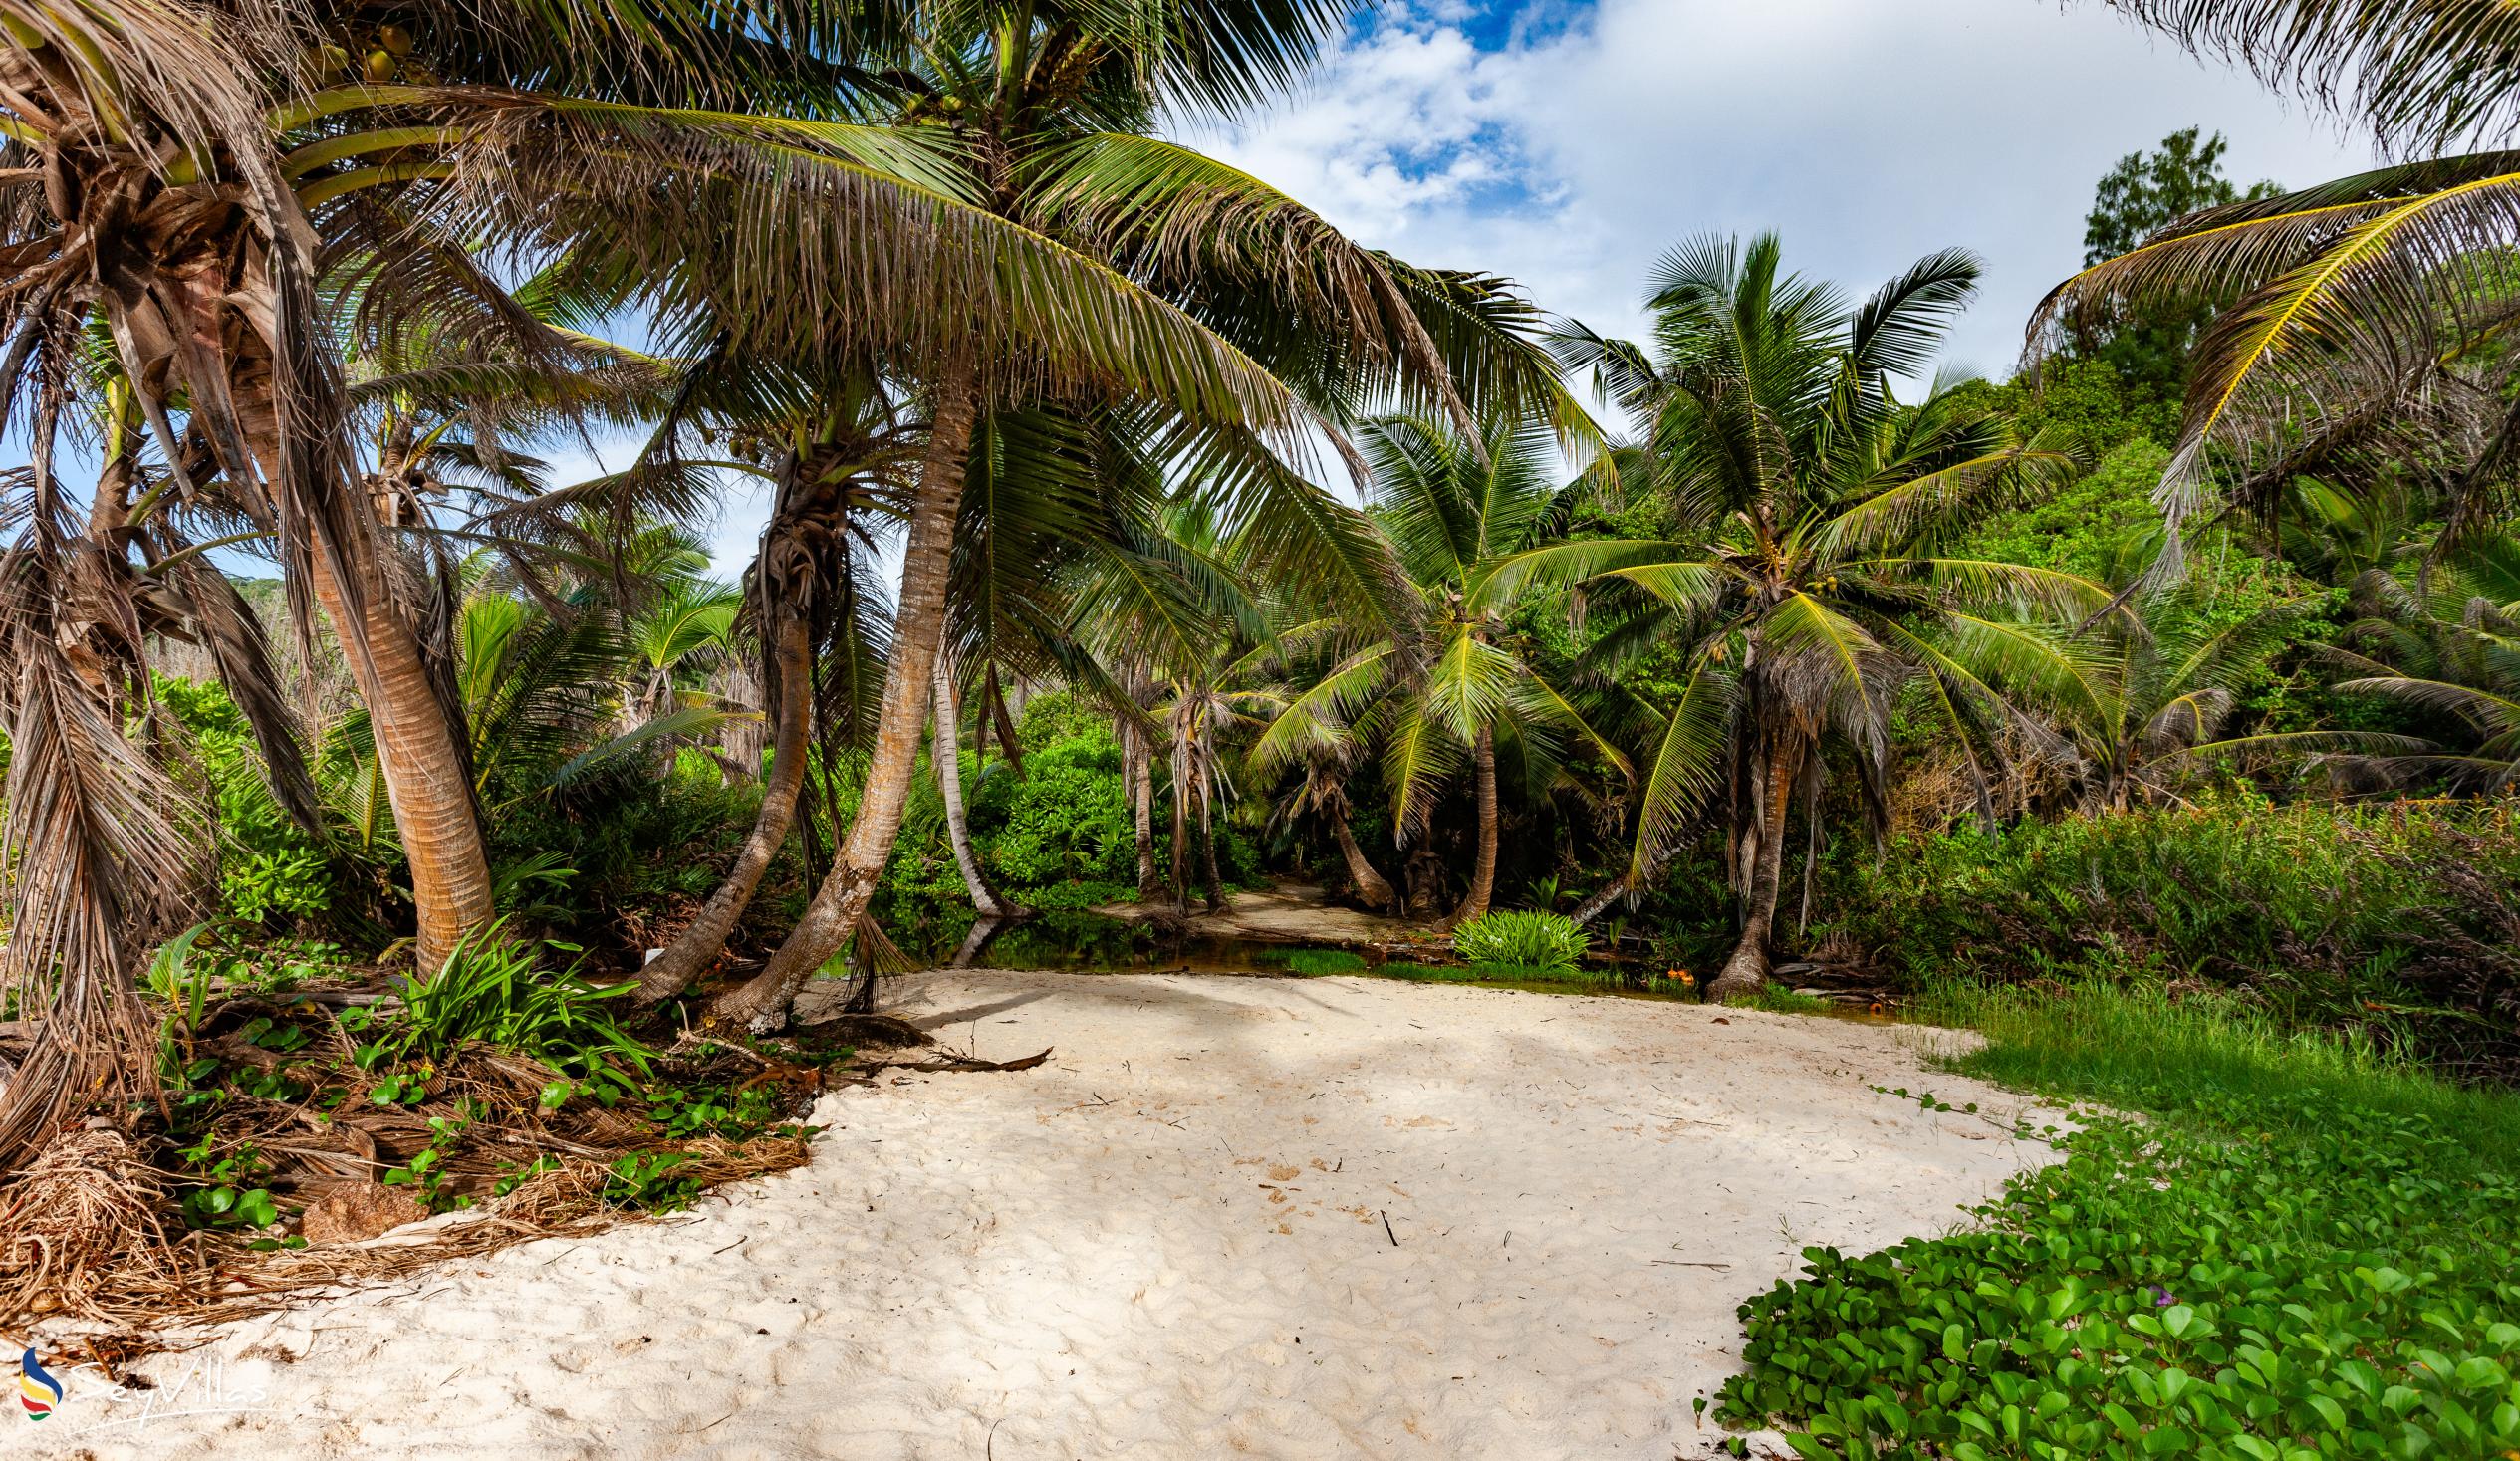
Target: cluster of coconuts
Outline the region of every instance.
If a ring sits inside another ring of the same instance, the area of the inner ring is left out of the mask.
[[[330,86],[354,83],[380,85],[398,80],[413,85],[432,85],[437,77],[410,59],[414,41],[408,28],[388,22],[364,35],[351,35],[351,45],[332,43],[309,51],[305,58],[307,69],[317,84]]]

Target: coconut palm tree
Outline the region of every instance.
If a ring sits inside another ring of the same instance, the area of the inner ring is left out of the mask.
[[[2152,583],[2179,571],[2179,528],[2218,495],[2270,519],[2284,511],[2291,477],[2357,440],[2412,425],[2453,441],[2472,435],[2465,466],[2446,483],[2448,522],[2436,552],[2509,510],[2520,410],[2497,385],[2493,353],[2473,349],[2520,312],[2509,251],[2520,241],[2520,151],[2502,149],[2520,116],[2520,68],[2510,47],[2520,28],[2506,8],[2476,0],[2422,6],[2343,4],[2336,0],[2112,0],[2197,50],[2241,58],[2268,80],[2357,113],[2402,160],[2311,188],[2205,210],[2175,222],[2128,253],[2096,264],[2056,287],[2031,320],[2025,363],[2034,364],[2085,327],[2160,299],[2234,298],[2195,345],[2180,436],[2156,494],[2172,531]],[[2423,155],[2464,138],[2498,148],[2459,155]]]
[[[2291,642],[2316,602],[2292,600],[2218,622],[2202,593],[2183,588],[2137,599],[2093,624],[2064,626],[1955,610],[1943,615],[1946,632],[1936,645],[1966,677],[1999,697],[2009,723],[2064,774],[2080,811],[2098,813],[2158,801],[2195,768],[2218,755],[2239,758],[2280,751],[2298,754],[2339,750],[2353,737],[2332,731],[2224,736],[2239,690]]]
[[[753,982],[720,998],[714,1016],[760,1029],[777,1023],[802,982],[837,951],[871,902],[895,836],[922,734],[949,598],[951,544],[976,432],[994,413],[1048,403],[1156,410],[1156,459],[1231,461],[1239,472],[1188,472],[1236,499],[1238,520],[1277,537],[1370,604],[1387,583],[1383,557],[1330,496],[1291,472],[1259,432],[1296,426],[1292,405],[1334,433],[1363,397],[1397,397],[1438,409],[1460,407],[1456,376],[1543,404],[1563,395],[1488,284],[1408,269],[1355,245],[1299,204],[1245,174],[1148,133],[1164,107],[1242,105],[1283,85],[1346,23],[1349,5],[1222,0],[1186,7],[1146,0],[1095,6],[986,0],[932,13],[880,85],[897,126],[921,128],[963,162],[956,191],[983,199],[1004,218],[1138,282],[1205,328],[1196,341],[1150,342],[1132,375],[1067,368],[1021,342],[978,332],[914,372],[929,431],[906,543],[891,667],[868,780],[848,843],[789,937]],[[1194,351],[1267,373],[1258,378],[1183,375],[1175,360]]]
[[[2373,735],[2362,739],[2392,744],[2347,746],[2355,761],[2392,779],[2437,777],[2454,791],[2487,796],[2520,782],[2520,536],[2505,530],[2472,534],[2424,584],[2373,569],[2355,581],[2352,598],[2359,615],[2345,643],[2325,651],[2331,662],[2355,674],[2335,687],[2341,692],[2404,707],[2441,728],[2429,741]]]
[[[765,388],[735,406],[759,452],[773,457],[774,505],[745,584],[745,615],[753,626],[773,743],[756,820],[726,876],[692,921],[641,972],[637,997],[651,1002],[679,994],[717,960],[791,832],[818,744],[827,774],[844,744],[864,744],[867,684],[887,679],[882,653],[891,634],[872,566],[896,527],[911,493],[918,436],[874,378],[861,374],[789,394],[795,412],[784,424],[763,420],[783,391]]]
[[[1638,602],[1642,617],[1612,642],[1625,647],[1674,635],[1689,646],[1689,679],[1665,715],[1645,770],[1628,877],[1639,886],[1702,805],[1721,802],[1729,829],[1728,867],[1743,904],[1739,942],[1709,992],[1721,997],[1755,990],[1765,979],[1791,810],[1798,795],[1815,838],[1823,748],[1843,742],[1876,787],[1886,764],[1892,693],[1921,669],[1953,716],[1989,692],[1919,629],[1970,608],[2091,613],[2110,597],[2103,587],[2065,574],[1950,555],[1946,546],[1971,524],[2083,469],[2084,453],[2055,433],[2022,439],[2003,418],[1964,403],[1943,380],[1911,406],[1891,394],[1892,377],[1918,370],[1975,288],[1977,261],[1960,250],[1933,253],[1854,307],[1829,287],[1784,272],[1778,239],[1764,234],[1747,244],[1705,236],[1667,253],[1652,274],[1653,352],[1570,325],[1562,353],[1641,421],[1651,489],[1664,495],[1686,536],[1670,541],[1578,542],[1534,548],[1495,562],[1477,581],[1470,602],[1489,605],[1537,584],[1605,583]]]
[[[907,7],[803,7],[769,18],[691,13],[630,25],[615,13],[442,9],[410,27],[352,12],[106,2],[65,11],[25,3],[5,6],[7,253],[0,277],[6,390],[80,378],[70,365],[87,320],[102,317],[179,496],[190,499],[214,477],[273,536],[299,610],[323,608],[369,707],[411,863],[424,969],[489,910],[486,865],[449,711],[415,629],[393,604],[393,566],[349,440],[339,331],[388,362],[397,341],[494,341],[530,355],[563,347],[474,257],[562,261],[560,291],[634,303],[670,321],[704,311],[733,345],[813,352],[890,350],[905,365],[955,357],[976,332],[1024,343],[1035,361],[1137,385],[1155,370],[1187,399],[1273,400],[1277,387],[1138,286],[980,205],[934,135],[853,122],[852,60],[881,53]],[[1207,41],[1242,40],[1201,7],[1183,24]],[[47,459],[60,391],[32,397]],[[800,286],[824,308],[794,310]]]
[[[1447,926],[1483,915],[1493,896],[1501,818],[1500,757],[1511,764],[1525,790],[1545,793],[1569,744],[1581,744],[1625,774],[1628,760],[1578,707],[1574,695],[1552,684],[1512,621],[1515,596],[1476,594],[1491,564],[1561,533],[1592,480],[1561,486],[1555,444],[1541,423],[1500,421],[1472,436],[1423,416],[1389,416],[1371,423],[1361,441],[1372,471],[1371,512],[1390,537],[1413,592],[1406,639],[1383,639],[1339,660],[1310,692],[1297,698],[1252,751],[1256,768],[1339,755],[1352,726],[1380,745],[1400,846],[1427,836],[1444,788],[1467,772],[1474,798],[1475,853],[1463,895],[1442,921]]]

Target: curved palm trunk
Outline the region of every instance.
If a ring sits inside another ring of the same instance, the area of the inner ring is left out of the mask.
[[[1492,895],[1498,852],[1498,793],[1492,729],[1481,727],[1474,746],[1477,819],[1477,850],[1470,883],[1460,903],[1443,921],[1444,928],[1456,927],[1486,914]]]
[[[758,976],[715,1002],[711,1014],[760,1033],[779,1028],[798,989],[842,946],[873,900],[894,843],[924,736],[931,679],[941,637],[953,536],[974,422],[976,381],[972,368],[951,366],[935,387],[930,435],[905,547],[893,644],[864,790],[850,834],[801,919]]]
[[[635,997],[647,1003],[678,995],[718,958],[765,874],[786,842],[805,780],[811,716],[811,630],[806,613],[783,609],[774,647],[779,688],[774,749],[756,822],[727,876],[696,917],[640,975]]]
[[[416,913],[416,967],[422,975],[434,973],[465,935],[494,916],[492,886],[468,763],[413,627],[397,609],[379,554],[385,550],[371,527],[331,555],[319,545],[307,554],[311,595],[334,627],[351,678],[370,716],[377,758],[407,861]],[[280,480],[284,452],[271,376],[263,369],[249,369],[231,384],[250,451],[270,480]],[[357,576],[357,608],[339,574],[343,569]],[[364,644],[366,653],[351,652],[354,639]]]
[[[1754,793],[1756,815],[1743,855],[1750,873],[1744,895],[1744,920],[1740,938],[1722,970],[1704,991],[1709,999],[1720,1000],[1758,992],[1765,985],[1769,966],[1767,949],[1779,895],[1791,794],[1803,751],[1791,734],[1775,733],[1770,740]]]
[[[931,748],[951,849],[973,905],[984,921],[1028,916],[1029,911],[1001,895],[988,881],[969,835],[959,770],[959,708],[947,659],[940,653],[935,657],[931,687],[933,704],[934,734]]]
[[[367,654],[346,654],[350,673],[368,710],[380,770],[408,864],[416,915],[417,968],[424,975],[434,972],[468,932],[493,917],[492,890],[483,839],[465,762],[414,635],[392,605],[384,584],[371,580],[357,620],[366,640]],[[346,638],[352,612],[324,553],[311,554],[313,596]]]
[[[1387,914],[1396,910],[1398,901],[1392,886],[1373,865],[1354,836],[1345,815],[1331,818],[1334,833],[1359,900],[1375,911]]]

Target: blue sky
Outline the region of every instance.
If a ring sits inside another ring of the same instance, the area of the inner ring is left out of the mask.
[[[1614,332],[1634,331],[1642,273],[1661,250],[1693,233],[1780,230],[1795,268],[1865,290],[1931,249],[1961,244],[1987,261],[1981,301],[1953,337],[1950,361],[1997,376],[2011,371],[2027,314],[2047,288],[2078,266],[2093,183],[2119,157],[2191,123],[2227,133],[2234,174],[2304,185],[2367,165],[2370,150],[2328,119],[2288,105],[2222,64],[2200,62],[2086,0],[1394,0],[1296,96],[1252,119],[1183,124],[1184,133],[1308,202],[1366,241],[1421,263],[1478,267],[1517,278],[1544,307]]]
[[[1657,253],[1693,233],[1780,230],[1793,267],[1865,291],[1931,249],[1958,244],[1986,261],[1981,299],[1953,335],[1947,363],[2006,375],[2037,298],[2078,266],[2093,183],[2119,157],[2191,123],[2227,133],[2233,174],[2303,185],[2367,165],[2370,149],[2327,118],[2277,100],[2247,76],[2185,55],[2089,0],[1389,0],[1292,97],[1234,122],[1180,118],[1171,130],[1277,184],[1365,242],[1423,264],[1481,269],[1515,278],[1542,306],[1615,334],[1638,330],[1640,281]],[[711,535],[720,571],[740,572],[767,509],[766,494],[755,485],[732,492]],[[559,445],[554,460],[591,469],[584,450]],[[23,460],[22,445],[7,442],[0,460]]]

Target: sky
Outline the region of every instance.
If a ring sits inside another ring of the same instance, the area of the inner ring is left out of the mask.
[[[1954,244],[1977,252],[1986,267],[1979,300],[1953,333],[1944,363],[2000,377],[2012,371],[2027,317],[2046,289],[2078,268],[2094,184],[2120,157],[2194,123],[2229,137],[2225,167],[2237,180],[2306,185],[2368,166],[2371,149],[2329,118],[2277,99],[2244,73],[2194,59],[2090,0],[1387,0],[1293,96],[1234,122],[1180,118],[1168,129],[1300,199],[1360,241],[1422,265],[1470,268],[1513,278],[1544,308],[1613,335],[1639,331],[1642,278],[1659,253],[1693,234],[1781,232],[1789,266],[1863,294],[1927,252]],[[766,485],[736,486],[709,534],[717,571],[732,580],[746,565],[769,505]],[[566,446],[550,452],[564,479],[628,451],[619,441],[593,453]]]
[[[2027,316],[2050,287],[2079,267],[2094,184],[2118,159],[2191,123],[2227,134],[2231,175],[2301,186],[2361,169],[2372,153],[2327,118],[2281,102],[2248,76],[2192,57],[2086,0],[1396,0],[1295,97],[1237,125],[1189,124],[1180,133],[1308,204],[1355,237],[1421,265],[1477,268],[1515,278],[1543,308],[1617,335],[1639,329],[1641,280],[1659,253],[1693,234],[1780,232],[1790,267],[1865,293],[1929,251],[1958,244],[1985,261],[1981,298],[1953,335],[1949,363],[1999,377],[2012,372]]]

